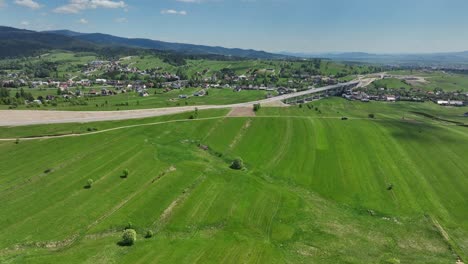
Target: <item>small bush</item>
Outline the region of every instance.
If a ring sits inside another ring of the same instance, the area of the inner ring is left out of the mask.
[[[372,119],[376,117],[375,116],[374,114],[369,114],[368,117]]]
[[[17,138],[15,141],[15,144],[19,144],[20,142],[19,138],[18,140]]]
[[[253,107],[253,111],[256,112],[260,110],[261,106],[258,102],[257,104],[254,104]]]
[[[243,160],[240,158],[236,158],[232,163],[230,167],[231,169],[240,170],[244,168]]]
[[[127,178],[129,174],[129,170],[128,169],[124,169],[123,172],[122,178]]]
[[[133,229],[125,229],[122,235],[122,239],[121,244],[124,245],[130,246],[134,244],[135,243],[137,234],[135,230]]]
[[[128,222],[125,228],[125,230],[129,229],[133,229],[133,225],[132,222]]]
[[[88,179],[87,181],[86,188],[89,188],[87,189],[91,188],[94,182],[93,179]]]
[[[153,237],[153,231],[149,230],[148,230],[145,235],[145,238],[149,238]]]

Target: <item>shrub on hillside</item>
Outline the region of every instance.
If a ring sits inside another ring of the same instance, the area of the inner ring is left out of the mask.
[[[198,108],[195,108],[194,112],[189,117],[189,119],[197,119],[198,117]]]
[[[127,178],[129,174],[129,170],[128,169],[124,169],[123,172],[122,178]]]
[[[125,228],[125,230],[129,229],[133,229],[133,225],[132,222],[128,222]]]
[[[135,230],[133,229],[125,229],[122,235],[122,239],[121,244],[124,245],[130,246],[134,244],[135,243],[137,234]]]
[[[373,119],[374,117],[375,119],[375,115],[373,114],[369,114],[368,117]]]
[[[85,187],[88,189],[90,189],[92,186],[94,182],[93,179],[89,179],[88,178],[87,183]]]
[[[258,102],[257,104],[254,104],[253,107],[253,111],[256,112],[260,110],[261,106]]]
[[[149,238],[153,237],[153,231],[149,230],[148,230],[145,235],[145,238]]]
[[[244,168],[244,164],[242,159],[240,158],[236,158],[232,163],[230,167],[231,169],[240,170]]]

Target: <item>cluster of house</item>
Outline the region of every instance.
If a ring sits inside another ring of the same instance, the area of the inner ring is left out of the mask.
[[[201,90],[196,92],[192,94],[192,96],[199,97],[201,97],[207,95],[207,91],[204,89]],[[180,97],[178,98],[182,99],[186,99],[190,97],[190,95],[182,94],[178,96]]]
[[[368,102],[372,100],[375,101],[385,101],[389,102],[404,101],[423,102],[424,100],[423,98],[397,95],[388,94],[386,95],[369,95],[362,91],[346,91],[341,97],[351,100],[358,100],[364,102]],[[429,99],[441,106],[463,106],[467,105],[467,101],[457,100],[443,100],[431,98]]]
[[[364,102],[368,102],[372,100],[375,101],[379,101],[396,102],[397,100],[401,100],[400,96],[393,95],[389,94],[385,95],[369,95],[362,91],[348,91],[341,96],[349,100],[358,100]],[[407,98],[409,102],[410,101],[421,101],[421,99],[419,98],[413,97],[415,98]]]
[[[128,73],[136,73],[147,74],[146,72],[142,71],[135,67],[131,67],[128,65],[126,66],[121,64],[120,61],[108,61],[96,60],[88,63],[83,71],[83,73],[87,76],[91,75],[92,74],[97,71],[101,70],[107,72],[112,72],[116,71]]]
[[[438,105],[445,106],[464,106],[465,104],[465,102],[464,101],[456,100],[438,100],[436,101]]]

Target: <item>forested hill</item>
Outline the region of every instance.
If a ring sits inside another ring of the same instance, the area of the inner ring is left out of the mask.
[[[67,30],[58,30],[56,31],[48,31],[48,33],[53,33],[61,35],[73,37],[85,41],[103,45],[115,45],[140,48],[161,50],[162,51],[172,51],[185,54],[211,54],[229,56],[249,58],[268,59],[278,59],[287,57],[288,56],[249,49],[245,49],[229,48],[200,45],[166,42],[155,40],[140,38],[127,38],[98,33],[92,33],[90,34],[75,32]]]
[[[147,39],[132,39],[97,33],[91,34],[80,33],[66,30],[41,32],[0,26],[0,58],[35,55],[46,50],[57,49],[73,51],[99,51],[112,49],[127,50],[156,50],[162,52],[176,53],[184,55],[210,55],[232,57],[263,59],[278,59],[287,57],[288,56],[274,54],[261,51],[237,49],[231,49],[220,47],[212,47],[199,45],[172,43],[165,42]]]
[[[67,36],[26,30],[7,27],[0,27],[0,57],[31,56],[42,50],[53,49],[58,49],[80,51],[92,50],[98,47],[95,44]]]

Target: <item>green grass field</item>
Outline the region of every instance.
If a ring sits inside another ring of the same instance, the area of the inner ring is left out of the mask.
[[[0,263],[446,263],[455,263],[458,255],[466,260],[468,249],[468,166],[465,161],[468,154],[468,128],[416,114],[420,112],[462,122],[463,108],[438,108],[428,103],[367,104],[334,98],[311,103],[314,107],[262,108],[255,117],[228,118],[225,110],[201,111],[199,120],[187,120],[186,114],[148,119],[84,124],[99,129],[102,133],[65,138],[8,141],[0,142],[0,230]],[[42,135],[78,129],[80,124],[4,128],[0,130],[1,137]],[[130,221],[138,233],[136,244],[130,247],[119,246],[121,232]],[[234,157],[242,157],[247,168],[241,171],[228,169]],[[151,239],[142,237],[148,229],[156,233]],[[91,189],[84,188],[87,179],[95,180]],[[121,178],[122,171],[129,168],[129,178]],[[198,143],[208,146],[208,151],[198,148]],[[149,123],[172,120],[182,121],[153,124]],[[129,126],[135,126],[108,131],[104,129]],[[374,113],[376,118],[368,118],[368,113]]]
[[[216,89],[213,88],[208,90],[208,95],[200,97],[192,96],[196,92],[202,90],[202,88],[185,88],[187,89],[173,90],[163,94],[162,89],[148,89],[149,97],[141,97],[137,92],[131,92],[124,94],[119,94],[111,96],[102,96],[83,98],[82,100],[88,104],[84,105],[74,105],[67,101],[59,102],[56,106],[50,105],[33,108],[39,110],[61,110],[84,111],[109,111],[171,107],[190,105],[219,105],[239,103],[265,99],[267,94],[273,92],[268,92],[260,90],[244,90],[239,92],[235,92],[230,88]],[[56,95],[58,89],[30,89],[26,88],[25,91],[30,92],[36,97],[40,95],[44,97],[48,95]],[[101,85],[93,88],[85,88],[82,92],[87,92],[92,89],[100,92]],[[26,105],[19,105],[17,109],[28,109]],[[0,105],[0,109],[9,109],[8,105]],[[184,99],[179,98],[179,95],[186,95],[190,98]],[[16,93],[16,89],[11,89],[12,96]]]
[[[409,89],[412,87],[403,81],[395,78],[389,78],[387,79],[378,80],[372,83],[373,86],[377,88],[381,88],[394,89],[398,89],[402,88]]]
[[[393,72],[389,72],[390,74],[403,75],[411,75],[424,77],[428,82],[419,84],[415,83],[413,88],[418,88],[429,91],[433,91],[435,89],[441,89],[448,92],[460,91],[463,92],[468,92],[468,76],[461,74],[449,73],[438,71],[433,72],[411,71],[395,71]],[[399,86],[394,88],[400,88]]]

